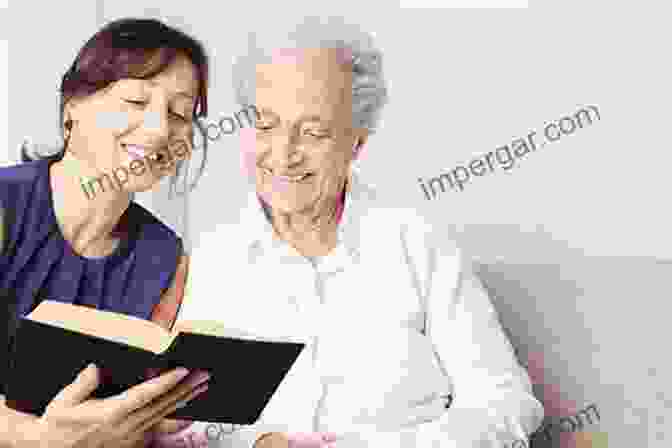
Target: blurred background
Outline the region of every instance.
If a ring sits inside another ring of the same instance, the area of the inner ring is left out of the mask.
[[[11,3],[11,12],[0,4],[0,93],[4,95],[0,107],[0,160],[8,164],[18,159],[18,149],[25,137],[46,144],[58,141],[58,83],[84,41],[107,21],[128,16],[157,17],[202,39],[213,58],[209,124],[238,111],[230,84],[230,64],[242,46],[246,29],[273,26],[284,18],[317,13],[338,14],[372,32],[382,53],[390,93],[379,131],[365,147],[360,166],[364,179],[400,203],[421,209],[473,256],[523,364],[536,363],[535,389],[553,418],[569,414],[595,402],[602,419],[583,432],[608,433],[609,446],[667,447],[672,439],[672,395],[668,381],[672,368],[663,342],[670,336],[672,253],[669,168],[672,164],[668,132],[671,69],[669,12],[658,2],[623,3],[566,1],[554,3],[511,1],[512,8],[486,8],[481,0],[469,8],[436,7],[428,2],[343,2],[326,10],[301,1],[246,6],[238,4],[152,0],[106,0],[46,3],[29,0]],[[170,199],[167,182],[157,191],[140,194],[136,198],[184,236],[190,247],[197,247],[203,234],[214,231],[219,223],[235,221],[248,187],[239,172],[237,134],[225,136],[211,144],[206,171],[197,189],[186,197]],[[465,183],[464,191],[448,190],[427,201],[416,179],[437,177],[486,153],[590,105],[598,106],[602,119],[516,161],[512,170],[499,169]],[[191,168],[199,166],[201,154],[195,152]],[[466,6],[465,0],[451,6]]]

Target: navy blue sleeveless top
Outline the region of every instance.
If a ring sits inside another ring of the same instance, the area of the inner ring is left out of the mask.
[[[99,258],[85,258],[75,253],[60,231],[53,207],[49,169],[52,162],[48,160],[39,160],[9,167],[0,167],[0,201],[10,218],[6,224],[5,248],[0,255],[0,302],[0,308],[8,310],[1,325],[8,321],[10,339],[18,317],[28,314],[37,304],[38,299],[49,299],[123,313],[149,320],[153,309],[159,302],[164,291],[170,286],[182,252],[182,241],[174,232],[139,204],[132,202],[122,217],[116,230],[123,235],[118,246],[112,254]],[[0,389],[2,389],[2,372],[0,372]]]

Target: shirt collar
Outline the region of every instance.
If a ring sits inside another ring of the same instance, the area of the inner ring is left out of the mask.
[[[377,195],[375,189],[361,181],[359,172],[353,168],[350,172],[346,187],[345,204],[342,216],[337,228],[338,247],[343,244],[348,254],[354,259],[358,259],[360,242],[359,235],[359,221]],[[263,249],[283,244],[274,238],[274,230],[265,213],[255,190],[248,192],[246,203],[241,213],[242,235],[246,236],[243,242],[247,245],[248,249]]]

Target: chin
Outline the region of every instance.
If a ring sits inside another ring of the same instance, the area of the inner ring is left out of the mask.
[[[286,197],[278,194],[266,193],[261,196],[273,209],[286,214],[293,213],[297,213],[308,209],[313,205],[314,201],[312,200],[300,200],[297,198]]]

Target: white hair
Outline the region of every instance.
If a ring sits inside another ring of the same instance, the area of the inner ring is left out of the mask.
[[[265,26],[262,32],[249,32],[245,52],[234,61],[232,76],[236,101],[241,106],[254,105],[254,83],[257,64],[268,61],[273,50],[283,49],[323,48],[344,50],[352,56],[353,83],[352,87],[353,103],[353,126],[367,129],[373,134],[378,126],[381,109],[387,101],[387,90],[382,68],[382,53],[374,46],[372,36],[356,26],[347,24],[339,17],[319,17],[311,16],[298,23],[271,30]]]

